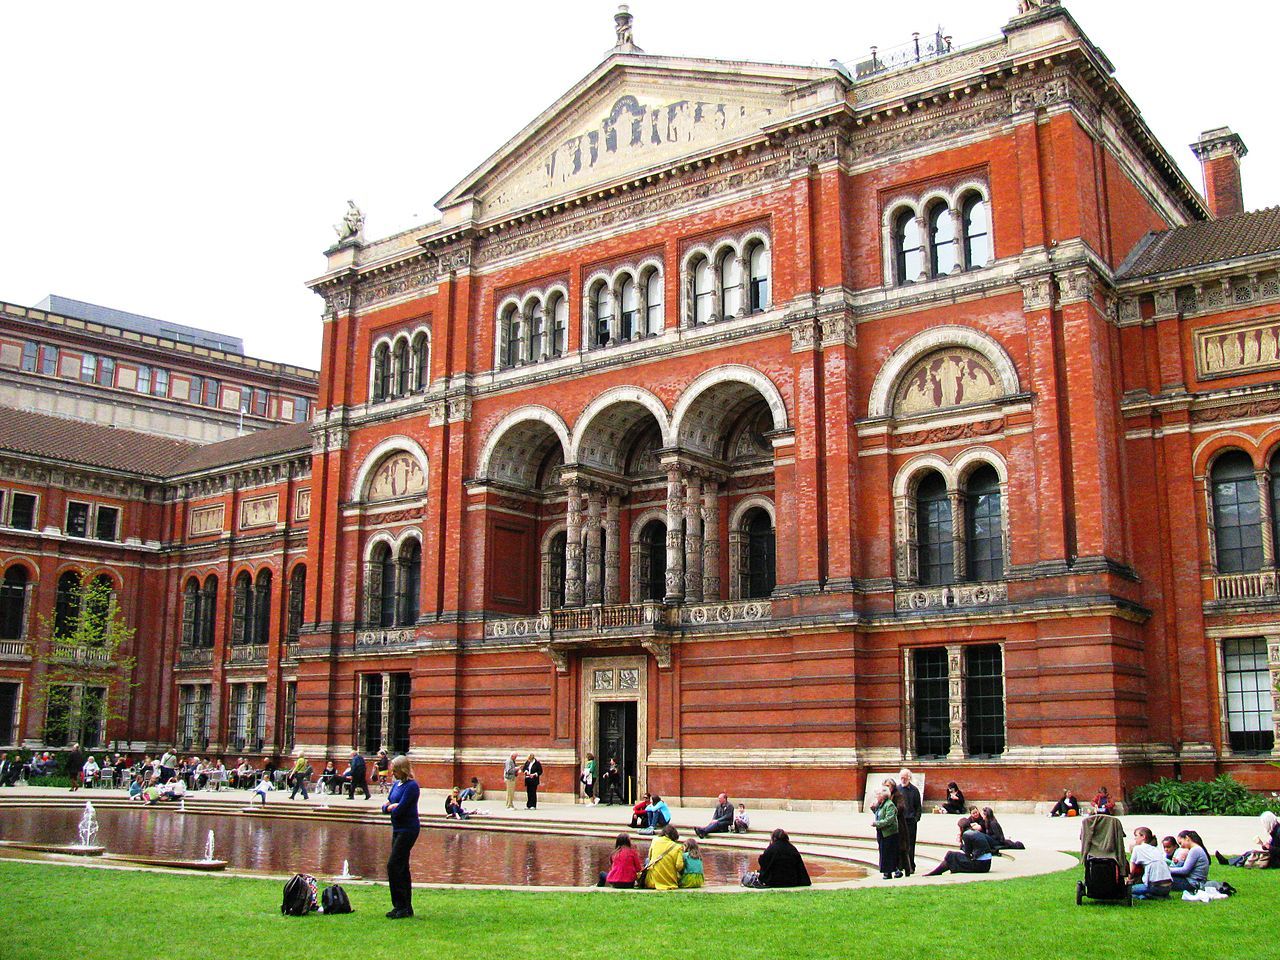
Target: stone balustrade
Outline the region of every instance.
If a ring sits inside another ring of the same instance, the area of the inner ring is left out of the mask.
[[[1273,570],[1267,570],[1218,576],[1214,578],[1214,600],[1225,601],[1273,600],[1278,598],[1280,572]]]
[[[252,644],[250,645],[234,645],[230,646],[229,662],[233,664],[261,664],[267,661],[269,647],[264,644]]]
[[[211,665],[213,656],[213,647],[196,647],[184,646],[179,648],[178,667],[189,667]]]
[[[766,599],[694,604],[667,605],[655,600],[637,604],[597,605],[558,609],[537,616],[494,619],[485,624],[485,638],[493,640],[560,637],[588,639],[595,635],[606,636],[621,632],[638,635],[651,635],[689,627],[758,623],[772,618],[772,602]]]
[[[28,642],[20,640],[0,640],[0,660],[16,660],[27,661],[31,659],[31,648]]]

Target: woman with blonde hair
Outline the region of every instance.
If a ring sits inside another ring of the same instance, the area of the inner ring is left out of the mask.
[[[414,779],[409,759],[402,754],[390,761],[390,769],[394,782],[386,801],[382,806],[382,811],[390,815],[392,827],[392,848],[387,864],[387,874],[393,908],[385,915],[391,919],[413,917],[409,863],[410,853],[419,836],[420,824],[418,813],[419,787]]]

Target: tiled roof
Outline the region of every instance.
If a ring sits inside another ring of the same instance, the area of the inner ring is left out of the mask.
[[[1143,237],[1119,269],[1117,276],[1122,279],[1159,274],[1251,256],[1272,251],[1280,251],[1280,205],[1223,219],[1196,223],[1163,231],[1150,233]]]
[[[3,408],[0,412],[0,450],[55,460],[70,464],[114,470],[157,479],[214,469],[253,460],[310,450],[310,439],[306,423],[290,424],[210,444],[202,444],[17,409]]]

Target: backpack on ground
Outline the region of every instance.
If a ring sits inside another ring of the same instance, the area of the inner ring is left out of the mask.
[[[296,874],[285,884],[281,909],[282,914],[290,916],[303,916],[312,910],[316,908],[315,890],[317,886],[317,881],[308,875]]]
[[[327,915],[332,914],[341,914],[353,912],[349,898],[342,886],[335,884],[326,888],[321,895],[321,912]]]

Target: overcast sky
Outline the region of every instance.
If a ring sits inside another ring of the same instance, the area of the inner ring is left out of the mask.
[[[0,299],[30,306],[50,292],[242,336],[251,355],[317,366],[321,302],[303,284],[324,271],[324,251],[350,197],[364,209],[367,238],[379,237],[434,218],[434,201],[591,69],[613,43],[614,3],[601,0],[445,3],[335,2],[111,3],[44,0],[0,4],[6,142],[0,154],[4,220],[0,233]],[[1230,2],[1206,17],[1204,3],[1068,0],[1067,6],[1114,63],[1120,80],[1197,189],[1203,180],[1188,146],[1203,129],[1229,124],[1252,150],[1243,163],[1246,206],[1256,208],[1280,203],[1280,124],[1276,123],[1275,80],[1280,9],[1274,2]],[[633,1],[636,43],[652,53],[813,64],[864,59],[870,45],[894,46],[941,24],[960,44],[995,35],[1016,9],[1016,0],[917,0],[907,3]]]

